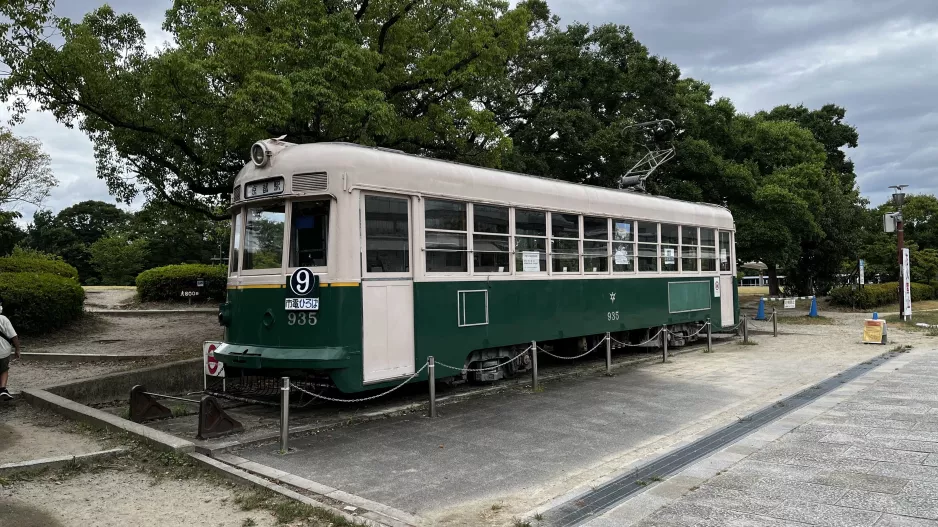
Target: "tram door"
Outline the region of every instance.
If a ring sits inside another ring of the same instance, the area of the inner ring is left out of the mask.
[[[721,308],[721,322],[723,327],[734,326],[734,302],[733,287],[735,274],[734,267],[735,256],[732,253],[731,232],[727,231],[719,231],[719,250],[720,282],[721,296],[720,300]]]
[[[415,372],[412,234],[411,201],[407,197],[367,194],[362,197],[362,249],[363,351],[363,378],[365,383],[374,383],[409,376]]]

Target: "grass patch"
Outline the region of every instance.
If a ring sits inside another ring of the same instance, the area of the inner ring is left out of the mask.
[[[525,520],[516,519],[513,524],[513,527],[532,527],[530,523],[531,522],[529,522]]]
[[[267,489],[258,489],[239,494],[234,498],[234,503],[244,511],[265,510],[273,514],[279,525],[294,524],[302,520],[306,522],[303,525],[318,527],[354,527],[362,524],[351,522],[343,517],[322,509],[284,497]]]
[[[910,321],[901,321],[899,315],[888,315],[882,318],[889,324],[905,329],[909,329],[921,331],[927,331],[936,328],[922,328],[915,325],[918,323],[924,323],[930,325],[938,325],[938,312],[916,312],[913,305],[913,313]]]
[[[835,323],[834,319],[825,316],[811,317],[806,315],[802,316],[778,316],[778,323],[784,325],[831,325]]]
[[[189,410],[187,404],[180,403],[175,405],[170,409],[173,418],[178,417],[189,415]]]
[[[931,327],[933,328],[929,328],[925,331],[926,336],[934,337],[938,336],[938,327]]]

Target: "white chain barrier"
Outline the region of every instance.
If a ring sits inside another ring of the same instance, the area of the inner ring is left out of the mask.
[[[533,346],[528,346],[526,349],[511,359],[497,365],[485,368],[477,368],[477,369],[462,367],[456,367],[448,365],[437,360],[435,360],[435,365],[458,371],[473,372],[480,372],[496,370],[516,360],[530,351]]]
[[[663,326],[662,328],[659,328],[658,332],[647,340],[641,343],[636,344],[624,343],[610,337],[611,341],[621,346],[634,347],[639,347],[644,346],[656,340],[661,334],[664,330]]]
[[[604,343],[606,342],[606,337],[603,337],[598,344],[588,351],[580,355],[572,357],[559,356],[546,351],[542,348],[538,347],[538,351],[545,354],[558,359],[572,360],[580,358],[585,356],[591,353],[600,347]]]
[[[421,373],[428,367],[428,363],[425,363],[422,367],[400,384],[380,394],[368,397],[356,399],[342,399],[332,398],[310,392],[292,383],[291,382],[291,387],[301,392],[316,398],[332,402],[353,403],[364,402],[376,399],[389,394],[400,388],[411,381]]]
[[[677,336],[683,338],[688,338],[693,337],[698,335],[711,324],[707,322],[702,326],[694,333],[686,335],[676,332],[669,331],[670,335]]]

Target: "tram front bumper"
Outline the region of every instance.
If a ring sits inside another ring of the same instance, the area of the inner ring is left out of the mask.
[[[215,357],[227,367],[246,369],[305,369],[318,370],[337,369],[349,367],[351,363],[350,351],[343,347],[295,348],[266,347],[225,343],[214,351]]]

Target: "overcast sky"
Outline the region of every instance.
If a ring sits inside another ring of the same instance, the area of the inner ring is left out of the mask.
[[[888,198],[887,185],[908,183],[912,192],[938,193],[938,0],[548,0],[553,11],[565,22],[614,23],[630,25],[640,41],[654,53],[678,64],[684,74],[710,83],[716,96],[729,96],[740,111],[751,113],[783,104],[804,104],[812,109],[831,102],[847,108],[847,121],[858,128],[860,146],[847,152],[855,162],[861,192],[876,205]],[[49,153],[60,184],[46,205],[54,211],[87,199],[111,201],[104,182],[96,178],[91,144],[80,131],[67,129],[45,114],[33,113],[14,132],[39,138]],[[159,29],[171,0],[113,0],[109,2],[117,11],[134,13],[147,31],[151,49],[166,38]],[[75,18],[104,3],[100,0],[58,0],[57,13]],[[20,208],[28,221],[34,210]]]

